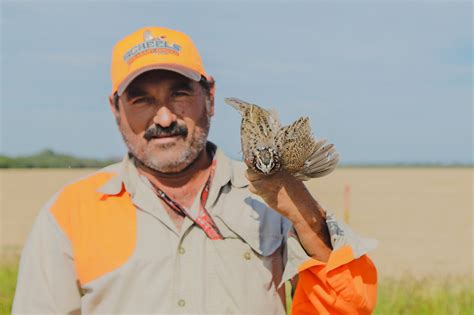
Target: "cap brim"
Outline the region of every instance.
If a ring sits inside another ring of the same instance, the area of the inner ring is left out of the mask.
[[[158,64],[154,65],[149,65],[138,69],[129,74],[117,88],[117,93],[120,97],[131,82],[140,75],[148,71],[153,70],[167,70],[175,72],[180,74],[188,78],[197,82],[201,80],[201,74],[198,72],[178,64]]]

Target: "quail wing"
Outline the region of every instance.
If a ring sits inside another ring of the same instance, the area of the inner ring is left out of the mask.
[[[301,117],[290,125],[283,127],[277,132],[276,141],[277,147],[281,157],[281,162],[283,167],[297,178],[303,180],[309,180],[310,178],[321,177],[328,174],[334,170],[339,160],[339,156],[336,152],[333,144],[327,144],[326,140],[317,141],[312,134],[308,117]]]

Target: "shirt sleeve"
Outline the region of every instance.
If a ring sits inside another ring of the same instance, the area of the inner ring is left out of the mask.
[[[17,314],[39,313],[46,314],[80,314],[81,296],[79,287],[77,283],[71,246],[68,238],[60,228],[49,210],[53,200],[40,211],[22,253],[21,257],[12,313]]]
[[[298,275],[298,282],[293,300],[292,309],[292,315],[309,314],[370,314],[375,306],[377,294],[377,272],[375,266],[366,254],[377,246],[377,242],[372,239],[363,238],[354,233],[349,226],[337,220],[333,214],[328,211],[326,221],[330,235],[333,250],[327,262],[321,262],[308,256],[299,241],[294,230],[290,227],[286,245],[287,259],[282,279],[282,283]]]
[[[352,250],[350,246],[345,246],[331,253],[328,263],[324,263],[310,258],[299,267],[299,278],[295,294],[293,299],[292,310],[292,315],[313,314],[371,314],[375,306],[377,298],[377,274],[375,266],[367,255],[355,259]]]

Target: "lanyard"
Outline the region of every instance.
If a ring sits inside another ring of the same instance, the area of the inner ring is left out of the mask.
[[[211,183],[213,178],[216,165],[216,160],[214,159],[212,163],[211,168],[210,174],[203,189],[201,193],[200,199],[199,210],[194,212],[186,209],[167,195],[160,189],[156,186],[152,184],[157,195],[161,199],[172,209],[176,212],[182,216],[186,216],[199,226],[206,234],[211,240],[222,240],[223,237],[218,228],[206,209],[205,206],[209,193]]]

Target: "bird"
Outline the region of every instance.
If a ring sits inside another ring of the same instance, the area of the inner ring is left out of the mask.
[[[223,100],[229,105],[236,109],[241,115],[241,145],[244,162],[254,171],[263,175],[270,176],[284,169],[298,179],[305,181],[310,179],[324,176],[332,172],[336,167],[339,161],[339,156],[333,144],[329,144],[326,140],[316,140],[311,131],[309,117],[301,117],[286,127],[281,125],[276,110],[268,110],[257,105],[246,102],[234,97],[230,97]]]

